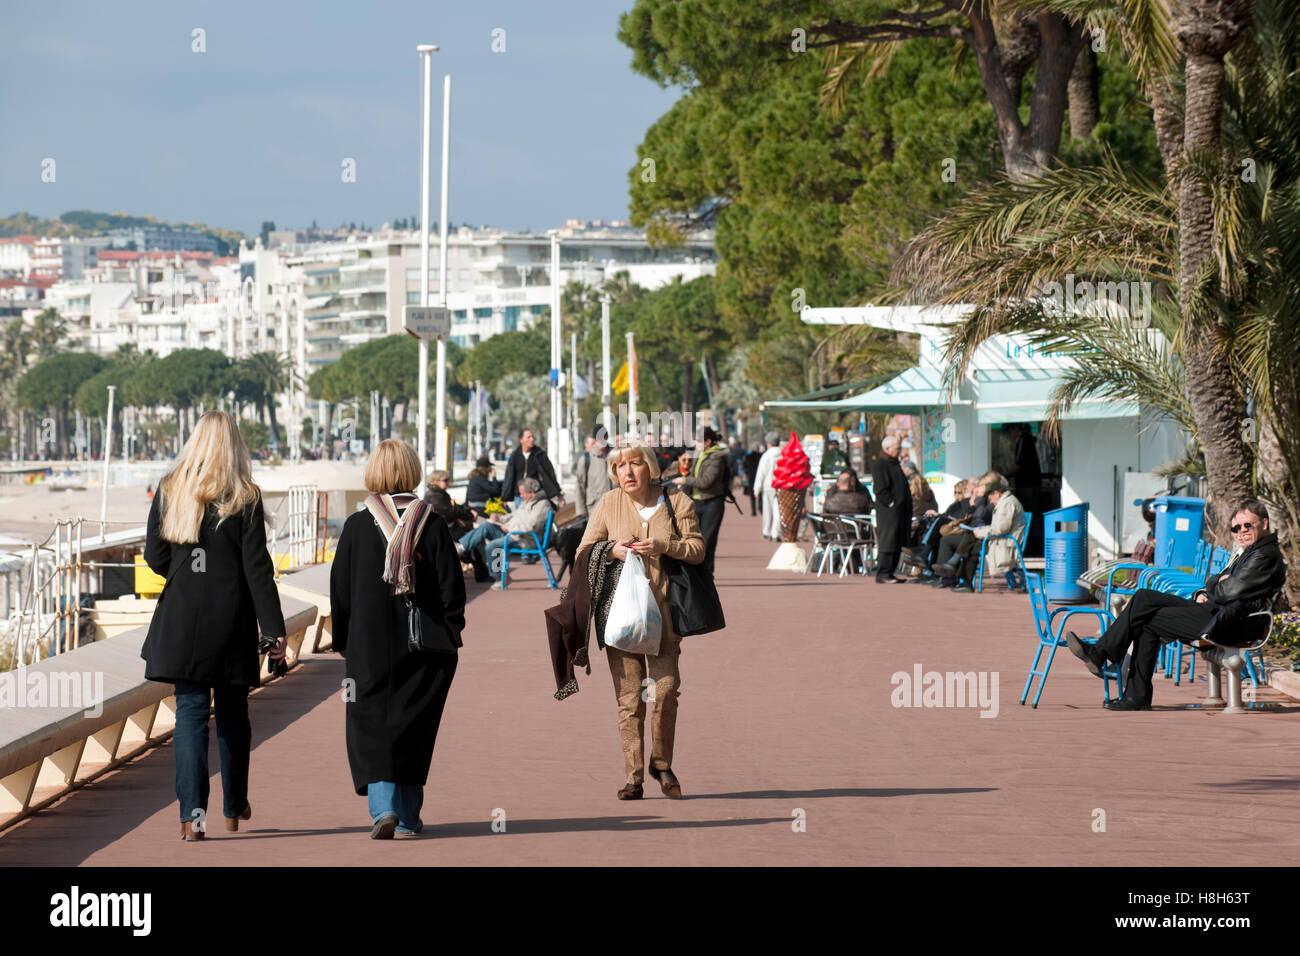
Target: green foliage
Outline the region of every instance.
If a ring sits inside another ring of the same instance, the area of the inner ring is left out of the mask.
[[[239,429],[246,445],[251,452],[258,452],[268,447],[270,436],[270,428],[264,423],[257,420],[244,419],[239,422]]]
[[[464,387],[478,380],[495,396],[503,389],[503,380],[508,376],[521,374],[526,377],[546,376],[550,367],[550,342],[549,323],[538,321],[532,329],[511,331],[492,336],[467,351],[456,373],[456,380]]]
[[[85,353],[61,353],[39,361],[24,373],[17,383],[17,399],[22,407],[34,411],[49,410],[70,405],[81,383],[94,376],[104,368],[106,361],[97,355]]]
[[[498,381],[495,393],[499,408],[494,414],[494,425],[504,433],[517,432],[526,427],[540,430],[544,435],[545,429],[542,423],[549,421],[550,384],[545,376],[531,376],[522,372],[511,372]]]

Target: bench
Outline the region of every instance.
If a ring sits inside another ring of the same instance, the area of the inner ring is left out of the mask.
[[[1202,702],[1203,706],[1225,705],[1222,695],[1222,670],[1228,671],[1228,698],[1222,713],[1228,714],[1243,713],[1247,710],[1242,703],[1242,669],[1248,665],[1247,655],[1260,650],[1270,637],[1274,621],[1273,609],[1280,591],[1267,603],[1269,609],[1250,613],[1232,631],[1234,645],[1226,645],[1212,640],[1213,624],[1208,627],[1193,644],[1207,662],[1209,671],[1207,695]]]

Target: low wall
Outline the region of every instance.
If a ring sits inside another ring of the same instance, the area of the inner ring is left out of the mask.
[[[0,802],[0,830],[163,740],[175,727],[175,703],[171,685],[145,680],[140,652],[147,634],[146,624],[0,676]],[[281,605],[286,624],[289,664],[296,665],[306,634],[318,624],[318,606],[282,593]],[[263,659],[263,682],[268,670]]]

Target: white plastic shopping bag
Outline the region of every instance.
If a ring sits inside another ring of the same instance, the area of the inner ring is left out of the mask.
[[[659,653],[662,631],[662,618],[640,558],[636,553],[629,551],[613,597],[604,635],[605,644],[628,653],[655,655]]]

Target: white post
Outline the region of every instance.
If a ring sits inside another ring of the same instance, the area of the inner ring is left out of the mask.
[[[422,306],[429,306],[429,224],[430,134],[431,92],[431,54],[439,49],[433,45],[423,44],[416,48],[422,58],[423,121],[421,139],[422,154],[421,175],[421,252],[420,301]],[[427,452],[428,350],[427,341],[420,339],[418,345],[418,365],[417,450],[420,461],[421,477],[420,483],[415,490],[418,495],[424,491],[424,475],[428,460]]]
[[[626,335],[628,364],[629,398],[628,419],[630,428],[635,419],[637,408],[637,383],[633,366],[634,344],[634,333],[629,331]],[[638,434],[637,438],[644,439],[644,435]]]
[[[569,392],[569,407],[570,451],[574,452],[582,446],[578,438],[579,427],[577,398],[576,393],[576,380],[577,362],[576,351],[577,337],[576,332],[571,332],[571,358],[569,378],[567,383]],[[573,470],[576,475],[576,454],[572,460]]]
[[[612,441],[614,427],[611,416],[610,341],[610,317],[611,299],[610,295],[604,295],[602,301],[602,424],[606,432],[606,439]]]
[[[106,429],[104,439],[104,461],[103,484],[101,499],[101,541],[105,540],[105,535],[108,491],[109,483],[109,469],[112,445],[112,418],[113,414],[115,386],[108,385],[108,405]]]
[[[550,364],[551,386],[551,428],[550,443],[558,442],[561,416],[561,403],[558,378],[561,362],[561,316],[560,241],[558,233],[551,233],[551,279],[552,291]],[[558,453],[553,446],[549,451],[553,456]]]
[[[444,76],[443,118],[442,129],[440,231],[440,305],[445,308],[448,300],[447,265],[449,154],[449,134],[451,79],[449,74]],[[446,343],[444,337],[439,337],[436,348],[436,427],[435,446],[436,468],[452,471],[446,432]]]

